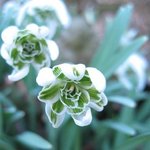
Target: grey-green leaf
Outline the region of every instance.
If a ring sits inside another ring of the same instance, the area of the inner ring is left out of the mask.
[[[109,61],[105,58],[108,58],[108,56],[112,56],[111,55],[118,47],[120,40],[122,36],[125,32],[128,26],[131,16],[133,8],[133,6],[131,5],[127,5],[125,6],[120,8],[116,15],[116,16],[112,22],[109,22],[109,24],[107,24],[107,29],[106,27],[105,35],[103,41],[102,41],[100,46],[94,56],[91,62],[91,65],[97,67],[97,68],[101,68],[102,67],[98,64],[103,65],[106,60]]]
[[[136,106],[136,102],[130,98],[122,96],[114,95],[116,96],[112,96],[108,97],[108,100],[112,102],[118,103],[132,108]]]
[[[135,135],[136,132],[135,129],[123,123],[113,121],[109,120],[107,121],[102,122],[107,126],[111,128],[126,134],[131,135]]]
[[[16,136],[16,140],[22,144],[26,146],[31,148],[42,149],[46,149],[48,150],[52,148],[52,145],[47,141],[40,136],[32,132],[27,132],[29,131],[25,132],[24,132]]]
[[[116,148],[114,149],[117,150],[133,150],[142,144],[147,143],[150,141],[150,133],[144,133],[146,134],[142,134],[135,137],[129,139],[125,142]]]

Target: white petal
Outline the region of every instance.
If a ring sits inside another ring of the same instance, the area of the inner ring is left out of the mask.
[[[138,32],[136,31],[138,30],[132,29],[130,30],[126,33],[125,33],[121,39],[121,45],[125,46],[131,43],[132,39],[137,35]]]
[[[10,59],[10,57],[8,53],[8,46],[5,44],[3,44],[1,48],[1,52],[0,50],[1,54],[1,55],[4,59],[8,60],[6,59]]]
[[[4,29],[1,35],[3,42],[7,44],[12,44],[13,42],[13,41],[17,35],[18,31],[18,28],[15,26],[9,26],[11,27],[6,27],[8,28]]]
[[[94,109],[99,112],[103,110],[104,107],[103,106],[101,107],[95,103],[94,102],[90,102],[89,104],[89,108],[90,107]]]
[[[108,102],[108,100],[105,94],[102,92],[101,94],[104,107],[105,106],[106,106]]]
[[[108,102],[108,100],[104,93],[101,93],[102,100],[103,102],[103,106],[100,106],[94,102],[91,101],[89,104],[89,108],[90,107],[96,110],[97,111],[102,111],[105,105],[106,106]]]
[[[43,68],[40,70],[36,79],[36,83],[37,82],[39,86],[46,86],[50,84],[55,81],[56,78],[54,74],[53,73],[52,69],[47,67],[46,67],[44,68]]]
[[[81,64],[76,65],[64,63],[64,64],[59,65],[59,66],[61,69],[64,75],[68,78],[72,80],[77,80],[78,81],[82,79],[85,73],[85,65]],[[73,71],[74,68],[78,71],[79,75],[78,76],[74,74],[74,69]]]
[[[77,124],[79,126],[86,126],[90,124],[92,120],[91,110],[89,107],[86,111],[79,115],[73,115],[72,117],[76,125]]]
[[[57,113],[57,120],[55,124],[53,123],[50,117],[51,115],[51,104],[47,103],[46,102],[45,111],[47,116],[49,120],[52,124],[52,125],[54,128],[58,128],[62,123],[64,119],[65,115],[65,112],[60,114],[59,116]]]
[[[48,36],[50,31],[49,30],[46,26],[41,26],[39,29],[39,34],[43,37],[44,37]]]
[[[63,26],[68,27],[69,26],[71,22],[71,18],[68,12],[67,11],[67,10],[63,2],[64,1],[59,0],[55,0],[55,2],[53,4],[54,9],[59,19]]]
[[[39,36],[39,27],[35,24],[30,24],[26,26],[26,29],[32,33],[33,34],[37,36]]]
[[[59,54],[59,49],[57,45],[54,41],[50,40],[47,40],[47,42],[50,54],[52,60],[56,60],[58,58]]]
[[[131,68],[135,73],[137,77],[138,84],[137,86],[137,90],[142,90],[144,87],[146,83],[146,70],[148,66],[148,63],[145,58],[140,55],[136,54],[134,54],[130,56],[129,59],[130,66]]]
[[[11,75],[8,76],[8,79],[12,81],[17,81],[25,77],[29,72],[29,66],[28,65],[26,66],[20,70],[14,70]]]
[[[104,76],[100,71],[95,68],[89,67],[87,67],[87,70],[89,74],[89,76],[92,82],[96,89],[100,92],[104,91],[106,87],[106,80]]]
[[[28,6],[28,4],[25,4],[21,7],[20,7],[18,15],[16,19],[16,24],[17,26],[21,26],[21,24],[22,24],[25,17]]]

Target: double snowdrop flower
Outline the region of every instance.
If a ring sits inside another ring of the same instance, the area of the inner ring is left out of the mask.
[[[129,90],[131,90],[135,88],[137,90],[143,90],[144,87],[146,83],[147,78],[146,77],[146,71],[148,66],[148,62],[146,60],[142,55],[136,53],[129,56],[129,57],[117,70],[115,74],[116,74],[121,83]],[[133,29],[131,29],[122,37],[121,42],[120,41],[121,46],[125,46],[128,45],[137,34],[137,31]],[[131,79],[130,77],[131,75],[135,77]]]
[[[42,24],[43,26],[43,23],[47,25],[51,30],[50,29],[51,34],[50,32],[51,37],[54,35],[57,29],[58,28],[62,26],[64,27],[68,27],[70,25],[71,19],[70,15],[69,14],[63,1],[59,0],[30,0],[23,4],[23,5],[20,9],[16,22],[18,26],[22,25],[27,24],[31,21],[41,25]]]
[[[64,119],[65,115],[65,113],[68,113],[73,119],[76,124],[80,126],[85,126],[90,124],[92,120],[91,109],[92,108],[96,110],[97,111],[102,111],[104,107],[107,103],[107,99],[104,93],[105,85],[106,87],[106,82],[105,78],[101,72],[94,68],[90,67],[85,68],[85,65],[81,64],[76,65],[72,64],[59,64],[61,65],[54,66],[52,69],[47,67],[40,70],[36,80],[39,85],[43,87],[43,88],[40,92],[38,97],[40,101],[44,102],[46,105],[45,110],[50,122],[52,123],[53,127],[57,128],[61,125]]]
[[[40,27],[34,24],[29,24],[24,30],[20,30],[15,26],[11,26],[7,28],[3,31],[1,36],[4,43],[3,44],[1,48],[1,54],[2,56],[10,66],[12,66],[14,70],[13,70],[12,74],[7,77],[11,80],[15,81],[19,80],[26,76],[29,72],[29,69],[31,64],[38,70],[41,68],[50,66],[51,60],[53,60],[57,59],[59,52],[58,48],[55,42],[50,40],[47,40],[46,37],[49,33],[49,29],[47,27],[43,26]]]
[[[117,69],[116,74],[118,77],[118,78],[125,87],[126,88],[129,90],[135,89],[139,91],[143,90],[146,84],[147,79],[146,72],[146,71],[148,67],[148,63],[144,57],[142,55],[138,54],[132,54],[121,66]],[[130,75],[133,75],[134,78],[131,78],[130,80]]]

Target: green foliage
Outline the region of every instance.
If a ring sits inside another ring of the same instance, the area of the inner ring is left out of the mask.
[[[16,136],[16,140],[22,144],[28,147],[39,149],[46,149],[44,150],[48,149],[51,149],[52,147],[52,145],[44,139],[38,135],[34,133],[30,132],[26,132],[28,131],[25,132],[20,134]]]
[[[0,75],[0,130],[0,150],[24,150],[28,149],[35,150],[33,149],[72,150],[87,150],[88,148],[92,150],[148,150],[150,146],[149,142],[150,140],[150,113],[149,109],[150,103],[150,93],[143,91],[138,92],[134,90],[126,90],[119,81],[117,81],[113,75],[115,71],[131,54],[140,49],[147,39],[145,36],[134,39],[127,46],[121,46],[120,41],[124,33],[127,31],[133,10],[133,5],[126,5],[118,11],[114,19],[108,22],[107,25],[103,40],[100,43],[100,45],[91,60],[90,66],[98,68],[105,74],[108,79],[106,93],[109,103],[102,113],[93,112],[93,120],[90,126],[82,128],[75,125],[73,121],[67,115],[62,126],[57,129],[52,128],[48,120],[44,114],[44,109],[42,104],[37,99],[37,95],[40,90],[37,86],[35,81],[36,75],[35,71],[32,67],[28,76],[18,83],[10,83],[4,80],[5,79],[5,75],[10,73],[9,68],[0,57],[1,64]],[[7,26],[14,23],[11,17],[11,11],[3,15],[0,9],[0,19],[2,22],[0,25],[0,32]],[[85,76],[81,81],[85,86],[92,85]],[[91,97],[93,96],[96,100],[97,95],[92,95],[92,88],[89,92]],[[56,75],[60,71],[56,69]],[[49,88],[44,90],[50,90]],[[52,90],[57,90],[57,88]]]

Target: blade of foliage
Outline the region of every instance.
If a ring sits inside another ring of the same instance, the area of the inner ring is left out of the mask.
[[[145,102],[141,107],[138,113],[138,117],[137,115],[138,119],[139,120],[143,120],[147,117],[149,117],[150,113],[150,106],[149,108],[150,104],[150,99],[146,99],[148,100],[146,101]]]
[[[0,92],[0,102],[4,104],[5,105],[10,106],[15,109],[17,108],[13,105],[13,104],[10,99],[6,97],[3,93]]]
[[[3,129],[3,120],[2,107],[0,102],[0,137],[2,135]]]
[[[3,150],[15,150],[15,148],[7,142],[1,139],[0,140],[0,149]]]
[[[109,120],[107,121],[102,122],[108,127],[116,130],[125,134],[131,135],[135,135],[136,132],[135,129],[134,129],[126,124],[119,122]]]
[[[142,37],[138,38],[131,42],[129,45],[125,46],[124,47],[123,49],[117,52],[111,57],[109,57],[105,60],[105,62],[106,63],[100,64],[104,67],[101,67],[103,72],[108,79],[112,74],[120,65],[121,64],[133,53],[138,50],[139,50],[142,45],[147,41],[147,37],[145,36]],[[110,61],[106,61],[107,60],[108,60]]]
[[[111,103],[112,102],[118,103],[129,107],[133,107],[132,108],[136,106],[136,105],[135,101],[130,98],[122,96],[114,95],[116,96],[112,96],[108,97],[108,99]]]
[[[121,150],[119,149],[124,150],[132,150],[138,147],[142,144],[144,144],[150,141],[150,133],[144,133],[146,134],[142,134],[132,138],[128,140],[118,147],[114,149],[117,150]]]
[[[125,46],[120,49],[120,42],[123,35],[127,29],[131,16],[133,8],[132,5],[126,5],[119,10],[116,16],[113,21],[108,24],[107,26],[104,38],[100,46],[97,51],[93,57],[90,65],[95,67],[103,72],[107,79],[108,78],[112,75],[112,74],[119,66],[121,64],[134,52],[140,48],[146,41],[147,39],[146,37],[142,37],[135,40],[126,46]]]
[[[98,48],[98,50],[95,54],[92,60],[91,65],[97,67],[97,68],[101,68],[100,64],[104,64],[106,59],[109,56],[117,49],[121,39],[122,35],[126,30],[128,26],[131,16],[133,8],[133,6],[131,5],[127,5],[125,6],[120,8],[116,15],[116,16],[113,21],[114,22],[108,22],[111,24],[108,24],[106,29],[104,38],[102,42],[101,43],[100,48]]]
[[[21,133],[22,134],[16,136],[16,140],[22,144],[26,146],[31,148],[42,149],[51,149],[52,147],[52,145],[47,141],[40,136],[32,132],[29,132],[28,131]]]
[[[76,125],[75,126],[73,122],[69,120],[69,122],[67,122],[67,123],[64,127],[62,131],[63,131],[61,135],[62,135],[61,140],[61,150],[68,150],[72,149],[72,147],[74,144],[76,139],[76,135],[77,135],[79,131],[78,130],[79,126],[78,128]],[[67,143],[66,141],[67,138]]]

